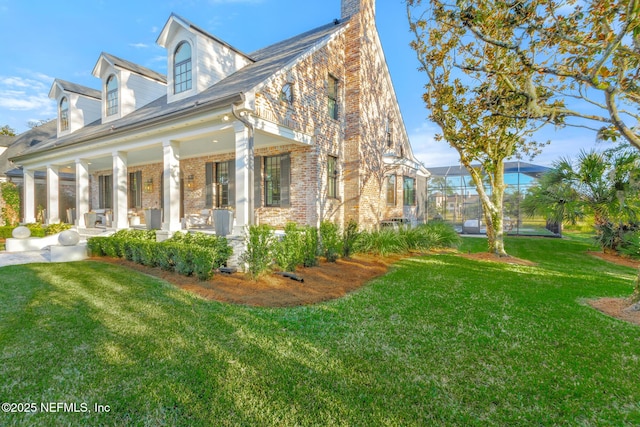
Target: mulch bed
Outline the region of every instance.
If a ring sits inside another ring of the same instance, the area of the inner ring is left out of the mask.
[[[318,266],[298,269],[294,273],[305,281],[303,283],[273,273],[264,276],[257,280],[252,280],[243,273],[235,273],[231,275],[217,273],[207,281],[201,281],[194,277],[189,277],[155,268],[143,266],[123,259],[103,257],[91,259],[124,266],[148,275],[158,277],[180,288],[194,293],[208,300],[262,307],[286,307],[312,304],[342,297],[359,288],[372,279],[386,273],[390,265],[402,257],[384,257],[357,255],[350,259],[340,259],[335,263],[321,262]]]

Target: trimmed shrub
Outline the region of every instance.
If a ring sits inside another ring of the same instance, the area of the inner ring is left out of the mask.
[[[138,250],[139,263],[151,267],[156,267],[158,264],[158,255],[159,253],[157,249],[160,245],[159,243],[147,241],[140,241],[137,246]]]
[[[166,271],[175,271],[175,262],[176,254],[180,247],[180,244],[168,242],[162,242],[156,246],[155,250],[157,251],[156,258],[157,265],[162,269]]]
[[[264,224],[250,226],[246,238],[246,250],[241,257],[241,262],[247,265],[247,271],[252,278],[258,278],[269,270],[273,262],[273,247],[275,238],[270,227]]]
[[[92,237],[87,240],[87,247],[91,255],[98,257],[106,255],[102,247],[104,240],[108,239],[108,237]]]
[[[191,245],[212,249],[214,252],[214,259],[213,264],[215,269],[225,265],[227,261],[232,254],[232,249],[225,237],[196,232],[197,233],[176,233],[167,241],[170,242]]]
[[[193,265],[193,272],[199,280],[207,280],[213,275],[213,271],[216,266],[214,266],[216,256],[214,250],[206,247],[191,247],[191,254]]]
[[[335,262],[338,258],[342,248],[342,240],[339,231],[338,225],[328,221],[323,221],[320,226],[320,252],[325,257],[328,262]]]
[[[125,239],[139,240],[143,240],[156,241],[156,235],[155,230],[149,230],[127,229],[116,231],[111,237]]]
[[[285,234],[274,246],[274,257],[279,267],[285,271],[293,272],[298,265],[302,264],[304,260],[302,232],[294,222],[288,222],[285,227]]]
[[[88,240],[88,246],[92,254],[99,256],[121,257],[131,261],[151,267],[160,266],[163,270],[172,271],[188,276],[195,275],[202,280],[210,278],[214,270],[226,263],[231,254],[232,250],[225,239],[206,235],[185,238],[177,237],[178,242],[169,240],[161,243],[155,242],[155,232],[147,232],[143,230],[122,230],[109,237],[93,237]]]
[[[318,252],[319,248],[318,231],[316,227],[307,226],[303,228],[301,237],[302,241],[302,262],[303,266],[308,267],[314,266],[318,264]]]

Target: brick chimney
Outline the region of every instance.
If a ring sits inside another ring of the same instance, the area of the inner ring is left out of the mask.
[[[350,17],[355,14],[369,8],[372,13],[375,17],[375,0],[342,0],[341,5],[341,15],[342,19],[346,19]]]

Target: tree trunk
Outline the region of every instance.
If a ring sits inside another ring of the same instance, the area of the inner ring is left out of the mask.
[[[638,273],[638,274],[635,281],[635,285],[633,293],[630,298],[632,304],[640,303],[640,270],[639,268]]]
[[[492,192],[491,197],[487,194],[482,181],[482,176],[476,171],[471,174],[473,180],[475,184],[482,204],[487,231],[488,245],[488,252],[489,252],[501,257],[507,257],[509,256],[505,250],[504,243],[503,220],[503,198],[506,185],[504,183],[504,165],[502,160],[495,161],[494,167],[495,171],[490,178],[492,185]],[[466,168],[471,171],[469,167]]]

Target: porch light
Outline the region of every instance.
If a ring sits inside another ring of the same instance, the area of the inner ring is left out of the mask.
[[[189,191],[194,190],[195,186],[195,184],[194,175],[189,175],[186,180],[186,186]]]
[[[151,178],[145,182],[143,188],[145,193],[152,193],[153,191],[153,179]]]

